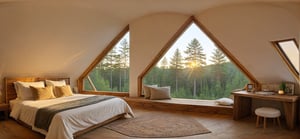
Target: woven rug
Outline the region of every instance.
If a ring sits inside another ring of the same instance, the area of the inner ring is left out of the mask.
[[[177,116],[176,116],[169,114],[153,114],[143,115],[137,116],[134,118],[126,118],[117,120],[109,124],[104,126],[105,127],[112,130],[131,137],[150,138],[160,138],[175,137],[179,137],[195,135],[209,133],[211,132],[207,129],[195,119]]]

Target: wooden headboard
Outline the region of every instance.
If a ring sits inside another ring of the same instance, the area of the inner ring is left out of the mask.
[[[65,80],[67,84],[70,84],[70,78],[64,77],[11,77],[5,77],[4,80],[4,85],[5,103],[9,103],[9,101],[17,98],[17,96],[14,85],[14,82],[18,81],[29,82],[43,81],[47,80],[51,80],[56,81]]]

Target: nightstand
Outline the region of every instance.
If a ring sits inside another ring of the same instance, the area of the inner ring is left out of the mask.
[[[5,119],[8,119],[9,109],[9,104],[1,103],[0,104],[0,111],[3,111],[5,115]]]

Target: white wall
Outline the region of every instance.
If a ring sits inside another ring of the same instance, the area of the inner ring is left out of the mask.
[[[296,80],[271,44],[271,41],[292,38],[299,39],[300,25],[300,13],[296,14],[288,9],[275,5],[261,3],[259,4],[242,4],[225,6],[209,9],[196,15],[196,17],[209,31],[213,33],[216,37],[254,76],[260,83],[279,83],[283,81],[294,82],[296,85],[296,93],[299,93],[299,87]],[[187,15],[173,14],[157,14],[153,15],[147,16],[138,19],[130,24],[131,40],[131,47],[130,96],[136,96],[137,90],[137,78],[158,53],[166,43],[188,17]]]
[[[136,14],[138,11],[129,7],[116,4],[114,8],[124,9],[121,11],[115,11],[100,2],[95,5],[80,1],[72,3],[68,2],[48,2],[47,4],[32,2],[0,3],[0,90],[2,90],[2,77],[13,76],[66,76],[71,77],[71,84],[76,86],[76,80],[81,74],[101,52],[116,35],[128,24],[130,25],[131,39],[131,47],[130,96],[136,96],[137,92],[137,78],[172,36],[186,20],[189,16],[194,15],[221,41],[260,82],[270,82],[295,81],[275,51],[268,41],[292,37],[300,39],[299,27],[300,4],[291,2],[289,3],[246,3],[238,5],[227,5],[208,9],[203,12],[202,10],[207,8],[201,7],[201,1],[195,1],[188,3],[194,9],[186,9],[180,5],[176,5],[177,8],[164,7],[164,6],[147,9],[137,9],[143,12]],[[199,4],[199,10],[195,9]],[[173,11],[171,14],[165,11]],[[105,10],[111,10],[107,13]],[[124,14],[128,12],[132,13]]]
[[[299,85],[286,65],[273,47],[271,41],[294,38],[299,42],[300,22],[300,12],[295,12],[295,7],[300,8],[300,3],[294,3],[294,5],[278,4],[255,3],[251,4],[244,4],[230,5],[209,9],[197,15],[197,17],[218,39],[254,76],[260,83],[278,83],[285,81],[294,82],[297,86],[297,93],[299,93]]]
[[[56,76],[70,77],[72,86],[76,85],[76,81],[82,73],[108,44],[127,24],[121,20],[104,12],[99,12],[98,9],[89,8],[84,5],[79,5],[67,3],[41,3],[35,2],[21,3],[0,3],[0,85],[0,91],[2,88],[2,81],[4,77],[43,76]]]
[[[188,15],[177,14],[173,13],[163,13],[159,14],[155,14],[142,17],[130,23],[130,88],[129,93],[130,91],[130,96],[137,96],[137,89],[138,83],[137,81],[138,77],[153,60],[154,58],[172,37],[175,33],[180,27],[189,17]]]

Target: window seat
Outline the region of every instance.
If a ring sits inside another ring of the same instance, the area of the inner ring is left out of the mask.
[[[221,114],[232,115],[233,113],[233,106],[222,106],[215,103],[215,100],[204,100],[186,99],[174,98],[167,100],[153,100],[145,99],[141,97],[124,97],[123,99],[131,106],[141,107],[146,108],[150,108],[158,110],[171,110],[178,111],[193,112],[206,113],[217,114]]]

